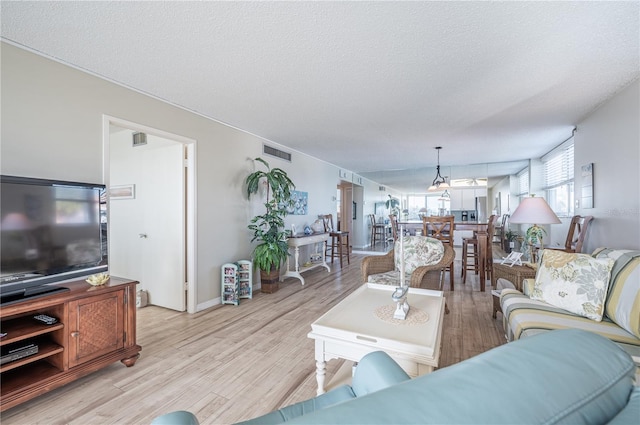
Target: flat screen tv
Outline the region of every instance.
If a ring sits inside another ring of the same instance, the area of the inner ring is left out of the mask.
[[[0,292],[2,305],[66,289],[47,284],[107,271],[108,265],[106,186],[99,184],[49,180],[1,175],[0,181]]]

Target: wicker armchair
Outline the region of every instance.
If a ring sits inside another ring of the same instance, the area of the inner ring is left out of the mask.
[[[409,286],[419,288],[442,290],[442,270],[453,262],[455,255],[455,251],[449,244],[444,244],[444,254],[442,258],[437,264],[417,267],[410,276]],[[370,275],[391,271],[395,269],[394,254],[394,248],[385,255],[381,256],[368,256],[363,259],[361,265],[361,269],[364,282],[368,281]]]

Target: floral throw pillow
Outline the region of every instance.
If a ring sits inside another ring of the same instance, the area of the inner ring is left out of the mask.
[[[601,322],[610,277],[614,259],[596,259],[586,254],[576,254],[553,250],[543,250],[538,272],[536,276],[533,290],[530,296],[531,299],[539,300],[568,311]]]

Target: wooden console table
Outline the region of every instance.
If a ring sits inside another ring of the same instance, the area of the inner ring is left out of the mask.
[[[136,344],[136,281],[112,277],[105,285],[94,287],[82,280],[55,285],[69,288],[69,291],[3,306],[0,312],[2,332],[7,334],[0,342],[3,347],[7,345],[16,346],[32,343],[37,345],[37,353],[0,365],[1,387],[0,412],[8,409],[105,367],[119,360],[128,367],[133,366],[138,358],[141,347]],[[39,313],[55,317],[58,321],[52,325],[41,324],[32,318]]]
[[[283,278],[292,277],[299,279],[304,286],[305,281],[301,274],[306,271],[319,267],[325,267],[329,272],[331,271],[330,267],[326,262],[325,256],[326,248],[326,243],[329,237],[329,233],[321,233],[317,234],[296,236],[289,237],[287,240],[288,246],[294,250],[294,269],[292,270],[290,266],[290,256],[287,257],[287,271],[282,276]],[[321,255],[321,262],[314,263],[306,266],[300,266],[299,261],[299,247],[313,244],[322,244]]]

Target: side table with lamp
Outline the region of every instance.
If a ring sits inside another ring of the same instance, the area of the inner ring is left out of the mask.
[[[526,232],[523,250],[529,250],[529,260],[535,262],[534,246],[539,243],[539,249],[543,249],[543,239],[544,229],[538,224],[557,224],[561,223],[557,216],[543,198],[533,196],[523,199],[509,219],[509,222],[513,224],[533,224]],[[499,299],[500,293],[497,289],[497,283],[498,279],[502,278],[511,282],[519,291],[523,290],[522,283],[524,279],[535,278],[536,272],[534,266],[507,264],[493,264],[493,276],[492,285],[494,289],[492,292],[493,298],[493,318],[496,318],[496,313],[500,310]]]
[[[491,291],[493,301],[492,316],[495,320],[497,312],[502,312],[500,305],[500,292],[497,288],[497,281],[501,278],[513,283],[516,289],[522,292],[523,288],[523,279],[535,279],[536,271],[534,265],[523,264],[517,265],[495,263],[493,264],[492,287],[495,288]]]
[[[549,206],[545,200],[532,194],[531,196],[522,200],[508,221],[513,224],[532,224],[531,228],[527,229],[524,244],[528,247],[530,254],[529,260],[535,262],[535,258],[533,250],[534,246],[539,243],[539,248],[543,250],[543,235],[546,231],[538,224],[560,224],[561,222],[557,216]]]

